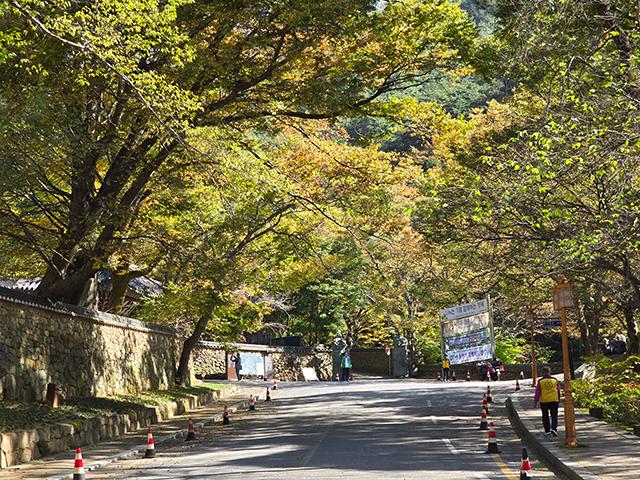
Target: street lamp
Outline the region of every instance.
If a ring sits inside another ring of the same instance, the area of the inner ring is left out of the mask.
[[[526,322],[530,325],[531,329],[531,345],[532,367],[532,386],[536,388],[537,378],[537,369],[535,352],[534,325],[535,313],[532,307],[528,306],[525,314]]]
[[[565,277],[561,274],[558,277],[558,282],[557,286],[553,288],[553,296],[554,310],[561,312],[562,328],[563,363],[564,379],[564,390],[565,394],[564,405],[565,433],[565,441],[564,445],[570,446],[574,446],[578,443],[576,437],[574,407],[574,402],[572,397],[571,378],[571,374],[569,358],[569,350],[567,329],[566,322],[566,308],[573,308],[573,298],[571,285],[565,281]]]

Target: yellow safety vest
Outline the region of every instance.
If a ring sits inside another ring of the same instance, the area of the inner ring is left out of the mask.
[[[450,363],[449,359],[444,359],[442,362],[442,368],[450,368]]]
[[[541,396],[540,397],[540,403],[559,402],[558,391],[558,381],[554,378],[542,378],[539,380]]]

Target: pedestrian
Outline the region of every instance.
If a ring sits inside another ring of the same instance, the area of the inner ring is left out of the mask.
[[[350,381],[350,373],[352,365],[350,356],[348,351],[344,351],[343,357],[341,361],[342,375],[341,380],[344,381]]]
[[[624,335],[621,334],[617,336],[617,340],[614,345],[613,348],[613,354],[620,355],[625,354],[627,350],[626,340]]]
[[[602,351],[605,356],[611,356],[613,352],[612,349],[612,348],[607,338],[604,338],[603,342]]]
[[[541,410],[545,436],[551,435],[558,436],[557,427],[558,409],[560,397],[560,389],[558,381],[551,375],[551,371],[549,367],[545,366],[542,370],[543,375],[537,383],[534,399],[534,409],[539,401]]]
[[[449,380],[450,362],[448,358],[448,356],[445,352],[442,362],[443,378],[444,382]]]
[[[237,352],[232,355],[231,360],[234,364],[238,381],[241,381],[242,376],[241,373],[242,365],[241,360],[241,356],[239,352]]]

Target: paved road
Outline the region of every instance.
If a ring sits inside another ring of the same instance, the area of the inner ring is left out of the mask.
[[[479,430],[482,396],[487,387],[487,383],[379,380],[360,380],[349,383],[281,383],[270,403],[259,402],[256,411],[233,415],[230,426],[214,424],[198,431],[196,442],[173,441],[163,444],[153,459],[134,458],[115,463],[90,473],[86,478],[195,479],[317,479],[361,478],[374,479],[519,479],[523,444],[511,427],[504,408],[504,400],[513,387],[491,382],[494,401],[490,406],[490,421],[494,422],[500,454],[486,454],[488,432]],[[530,450],[529,455],[537,479],[562,478],[545,469]]]

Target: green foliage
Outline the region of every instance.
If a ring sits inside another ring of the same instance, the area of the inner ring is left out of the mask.
[[[504,338],[500,335],[496,335],[495,341],[496,345],[496,356],[506,364],[512,364],[517,363],[517,358],[523,356],[525,350],[530,347],[524,338]]]
[[[572,383],[576,406],[584,408],[595,407],[601,407],[605,416],[630,427],[640,423],[640,357],[631,356],[621,362],[614,362],[609,358],[591,359],[589,363],[592,369],[596,372],[594,377],[579,379]]]

